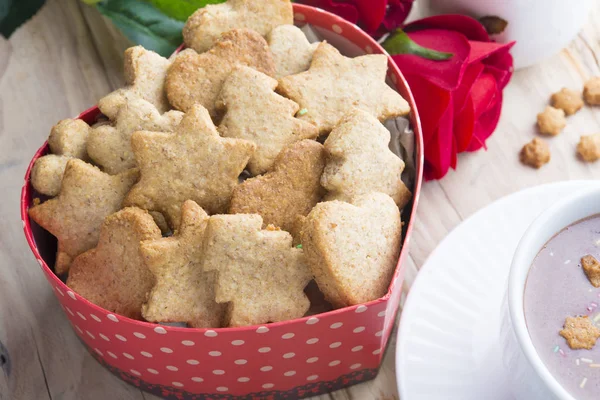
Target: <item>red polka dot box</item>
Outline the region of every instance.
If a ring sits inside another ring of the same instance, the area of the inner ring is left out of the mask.
[[[81,342],[98,361],[120,378],[144,390],[168,399],[220,399],[243,398],[289,399],[307,397],[335,390],[374,378],[377,374],[396,315],[401,295],[405,260],[416,208],[421,184],[423,157],[420,125],[413,98],[401,73],[390,59],[387,80],[412,106],[410,121],[416,137],[415,156],[416,175],[413,202],[405,211],[405,241],[395,274],[386,296],[371,302],[284,322],[239,328],[197,329],[160,325],[129,319],[109,312],[91,303],[69,289],[53,272],[56,244],[55,238],[28,219],[28,210],[36,194],[29,183],[30,171],[34,161],[49,151],[46,143],[36,153],[27,172],[22,192],[21,211],[26,237],[32,250]],[[334,15],[315,8],[294,4],[295,23],[299,26],[309,23],[320,35],[346,55],[354,56],[366,53],[385,53],[378,43],[354,25]],[[89,124],[95,123],[101,112],[95,107],[78,116]]]

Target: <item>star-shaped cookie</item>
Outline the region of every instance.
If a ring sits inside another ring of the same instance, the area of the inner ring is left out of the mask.
[[[200,54],[191,49],[187,49],[178,54],[168,71],[166,81],[166,90],[170,103],[176,108],[186,112],[195,104],[199,104],[205,107],[212,116],[216,116],[215,102],[225,79],[236,65],[245,65],[271,76],[275,76],[275,69],[270,51],[266,42],[258,33],[245,29],[234,29],[222,35],[212,48],[207,52]]]
[[[305,216],[322,198],[324,191],[320,184],[320,180],[325,164],[325,153],[322,144],[312,140],[302,140],[287,147],[281,151],[274,164],[273,170],[263,175],[248,179],[243,182],[234,189],[230,209],[230,214],[260,214],[263,218],[265,225],[271,224],[293,234],[295,230],[295,223],[297,216]]]
[[[138,130],[172,132],[179,123],[183,117],[183,112],[172,110],[161,115],[153,104],[137,96],[124,96],[114,93],[108,96],[117,96],[112,102],[121,102],[114,119],[115,125],[103,125],[93,129],[90,134],[87,145],[87,150],[91,159],[103,168],[106,173],[115,174],[137,166],[131,148],[131,134]]]
[[[134,46],[126,50],[124,54],[124,63],[125,87],[117,90],[99,101],[98,106],[102,113],[112,120],[115,118],[121,103],[114,94],[120,94],[126,96],[130,93],[138,96],[154,105],[161,114],[171,109],[164,88],[165,76],[171,60],[169,60],[152,51],[146,49],[141,46]]]
[[[61,190],[58,196],[30,209],[29,214],[32,219],[42,227],[58,238],[58,250],[55,268],[57,274],[68,272],[72,260],[78,255],[96,246],[100,232],[100,228],[105,217],[121,209],[121,204],[125,196],[139,176],[137,169],[129,170],[114,176],[102,172],[98,168],[78,159],[73,159],[68,161],[63,177]]]
[[[188,18],[183,30],[184,41],[186,45],[200,53],[209,49],[218,39],[222,33],[238,28],[252,29],[265,37],[274,27],[284,24],[293,24],[293,12],[290,0],[229,0],[221,4],[209,5],[199,9]]]
[[[382,193],[373,192],[354,199],[352,204],[336,200],[318,203],[306,218],[301,231],[301,243],[315,280],[328,301],[336,307],[343,307],[367,302],[382,297],[386,292],[397,264],[401,246],[401,232],[402,226],[399,209],[390,197]]]
[[[217,108],[227,110],[218,129],[222,136],[249,140],[258,145],[247,166],[252,175],[259,175],[270,169],[281,150],[288,145],[303,139],[314,139],[319,135],[315,126],[310,123],[294,117],[299,108],[296,103],[275,93],[274,90],[277,86],[277,80],[251,68],[238,65],[226,79],[217,101]]]
[[[590,350],[595,346],[596,342],[600,336],[600,329],[597,328],[587,316],[579,316],[577,317],[567,317],[564,324],[563,329],[559,333],[567,342],[570,348],[574,350],[579,349],[585,349]]]
[[[144,262],[140,250],[140,241],[160,239],[161,234],[153,219],[147,212],[137,208],[126,208],[107,217],[102,226],[97,247],[76,257],[72,265],[67,282],[68,286],[82,296],[93,303],[105,309],[130,318],[141,319],[141,309],[148,293],[154,284],[154,277]]]
[[[161,212],[171,227],[176,228],[180,219],[180,209],[185,200],[193,200],[210,214],[227,211],[232,191],[238,183],[238,178],[256,147],[254,143],[245,140],[220,137],[206,109],[199,105],[191,107],[173,133],[141,131],[135,132],[132,136],[131,144],[142,178],[131,190],[124,201],[124,205],[133,205],[148,210]]]
[[[324,144],[327,159],[327,163],[320,182],[327,191],[326,200],[339,200],[350,202],[355,196],[367,194],[371,192],[379,192],[387,194],[393,198],[399,208],[403,208],[411,198],[411,194],[400,178],[405,166],[404,162],[388,148],[391,138],[390,133],[374,116],[360,109],[352,109],[331,132]]]
[[[267,36],[267,41],[271,50],[276,68],[278,78],[306,71],[309,67],[312,60],[313,54],[319,43],[310,43],[301,29],[293,25],[280,25],[272,30]]]
[[[257,214],[213,215],[209,220],[204,243],[204,271],[217,271],[216,298],[217,303],[228,303],[224,326],[242,326],[287,320],[302,317],[308,309],[310,304],[304,292],[306,286],[312,278],[305,263],[302,250],[292,247],[292,238],[288,232],[277,230],[261,230],[263,223],[262,218]]]
[[[368,55],[351,58],[341,55],[337,49],[326,42],[321,42],[315,51],[309,70],[298,74],[284,77],[279,80],[278,92],[298,103],[304,112],[298,117],[316,125],[321,134],[328,133],[338,122],[351,107],[357,107],[367,111],[382,121],[392,117],[402,116],[410,113],[410,107],[400,94],[395,91],[385,83],[388,59],[384,54]]]
[[[182,205],[182,214],[178,232],[173,236],[156,240],[142,242],[141,251],[146,264],[155,277],[156,282],[150,293],[147,303],[142,308],[142,314],[147,321],[154,322],[185,322],[188,326],[197,328],[210,327],[220,327],[223,316],[224,306],[215,302],[215,274],[211,272],[204,272],[201,264],[202,260],[202,244],[209,217],[195,202],[188,200]]]

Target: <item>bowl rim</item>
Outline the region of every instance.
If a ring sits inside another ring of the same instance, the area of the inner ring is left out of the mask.
[[[391,297],[396,285],[403,283],[396,278],[404,274],[404,261],[408,256],[408,249],[417,212],[423,178],[424,157],[423,140],[421,124],[417,107],[409,85],[402,73],[389,54],[378,42],[356,25],[336,15],[322,9],[302,4],[293,3],[294,16],[302,14],[306,17],[299,22],[309,23],[311,15],[324,14],[331,20],[332,24],[340,26],[344,30],[355,30],[366,39],[373,50],[373,54],[385,54],[388,59],[388,68],[387,75],[391,69],[399,79],[395,84],[394,91],[403,88],[407,92],[403,96],[411,107],[410,120],[415,139],[415,177],[410,215],[400,253],[394,272],[386,293],[383,297],[364,303],[332,310],[322,313],[284,321],[239,327],[211,328],[191,328],[165,325],[132,319],[116,313],[119,320],[142,327],[152,329],[160,326],[171,331],[191,332],[204,334],[209,331],[221,333],[228,332],[252,332],[263,326],[274,327],[286,325],[293,323],[304,323],[312,318],[325,318],[352,311],[360,307],[367,307],[388,301]],[[28,166],[26,172],[20,198],[20,214],[26,239],[31,250],[47,277],[52,280],[56,288],[66,292],[71,297],[82,302],[97,312],[106,315],[116,315],[110,311],[96,305],[69,288],[52,270],[41,257],[33,236],[28,210],[30,206],[28,198],[33,190],[30,183],[31,171],[36,160],[47,152],[49,147],[46,140],[35,153]],[[96,105],[92,106],[78,115],[74,119],[94,118],[101,114]]]
[[[511,328],[517,339],[517,343],[529,363],[537,375],[547,388],[556,396],[562,400],[576,400],[558,381],[550,372],[540,357],[530,337],[526,322],[523,304],[524,300],[524,292],[528,273],[533,261],[544,244],[563,229],[583,219],[600,213],[600,205],[596,207],[596,211],[590,214],[587,209],[600,198],[600,186],[580,190],[569,196],[555,203],[540,214],[528,228],[520,240],[511,263],[507,288],[508,305]],[[589,207],[583,207],[586,203]]]

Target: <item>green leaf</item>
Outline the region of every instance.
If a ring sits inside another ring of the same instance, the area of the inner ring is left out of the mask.
[[[452,57],[453,53],[442,52],[426,48],[415,43],[405,32],[398,28],[395,33],[392,34],[384,41],[382,45],[391,55],[398,54],[410,54],[419,56],[428,59],[438,61],[446,60]]]
[[[222,3],[226,0],[149,0],[154,6],[166,15],[172,18],[182,21],[186,21],[190,15],[194,13],[197,9],[202,8],[209,4],[215,4]]]
[[[45,0],[0,0],[0,34],[6,38],[9,38],[14,31],[21,25],[33,16],[42,6],[45,2]]]
[[[152,5],[144,1],[138,0],[106,0],[97,4],[98,10],[107,17],[133,42],[141,45],[147,49],[155,51],[165,57],[170,56],[173,52],[183,41],[181,33],[184,23],[171,18],[162,13]]]

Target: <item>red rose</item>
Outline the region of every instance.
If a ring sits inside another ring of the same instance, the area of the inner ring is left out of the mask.
[[[326,0],[299,0],[298,2],[323,9],[333,13],[353,23],[360,25],[365,31],[374,36],[378,37],[390,31],[394,30],[401,25],[408,15],[411,9],[413,0],[348,0],[344,1]]]
[[[453,54],[451,58],[444,61],[435,61],[411,54],[400,54],[392,56],[408,82],[420,113],[425,151],[425,179],[438,179],[444,176],[450,167],[456,168],[458,152],[475,151],[485,146],[485,141],[493,132],[498,122],[502,104],[502,91],[512,75],[513,64],[509,49],[515,43],[499,44],[491,41],[484,27],[476,19],[459,15],[443,15],[412,22],[403,28],[410,39],[423,47]]]

